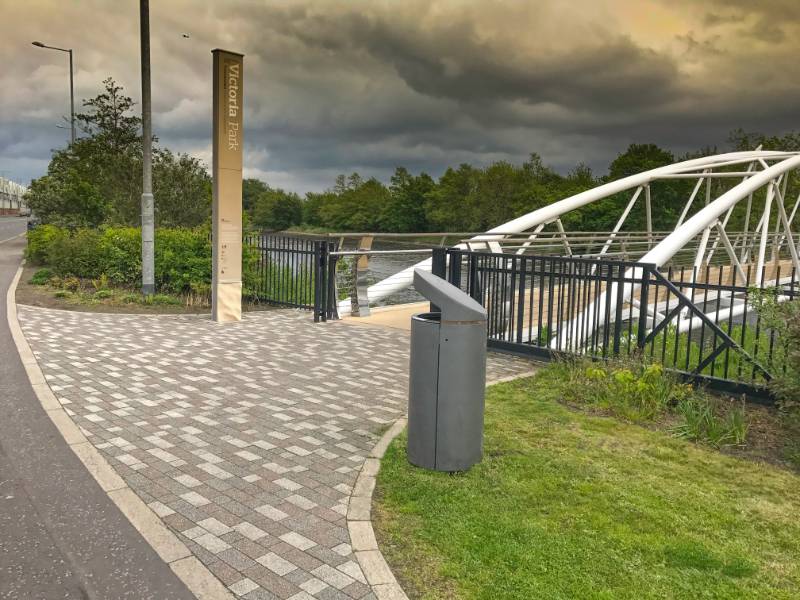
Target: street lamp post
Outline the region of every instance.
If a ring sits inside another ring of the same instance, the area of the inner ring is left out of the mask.
[[[151,103],[150,49],[149,16],[149,0],[140,0],[141,73],[142,88],[143,168],[143,183],[141,200],[142,238],[142,292],[146,297],[155,293],[154,276],[154,200],[152,192],[152,136]]]
[[[74,105],[74,86],[73,63],[73,50],[46,45],[38,41],[34,41],[32,45],[42,48],[60,51],[68,53],[69,57],[70,85],[70,112],[71,134],[71,143],[74,143],[76,138]]]

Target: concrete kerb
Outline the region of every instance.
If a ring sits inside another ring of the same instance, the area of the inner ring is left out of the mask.
[[[379,600],[408,600],[407,596],[396,579],[378,546],[372,523],[371,504],[381,460],[392,441],[404,430],[407,424],[407,417],[401,417],[387,430],[369,454],[358,476],[349,501],[347,515],[347,523],[353,551],[366,578]],[[490,385],[504,383],[533,375],[537,371],[532,371],[491,381]]]
[[[84,431],[76,425],[62,407],[48,385],[18,322],[15,292],[23,270],[24,262],[18,269],[7,293],[7,317],[10,330],[18,352],[34,391],[42,406],[66,442],[109,497],[154,550],[199,600],[230,600],[234,598],[226,588],[163,523],[160,519],[130,488],[86,437]]]
[[[349,501],[347,516],[347,523],[352,548],[367,581],[379,600],[407,600],[407,596],[397,581],[377,544],[371,519],[371,504],[381,460],[389,445],[405,428],[408,419],[401,416],[384,434],[369,454],[358,476]]]

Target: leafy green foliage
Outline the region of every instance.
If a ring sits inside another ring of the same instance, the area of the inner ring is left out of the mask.
[[[302,222],[302,201],[297,194],[285,192],[284,190],[268,188],[256,198],[253,210],[252,223],[261,229],[276,230],[285,230]]]
[[[578,359],[558,362],[548,366],[543,375],[560,394],[563,400],[569,404],[586,405],[605,411],[633,422],[654,422],[669,414],[679,420],[671,429],[676,436],[717,447],[744,444],[748,428],[748,423],[743,405],[726,403],[687,384],[680,383],[675,376],[665,371],[660,364],[631,361],[595,362]]]
[[[33,181],[26,196],[28,204],[42,222],[69,228],[96,227],[102,224],[135,225],[139,223],[142,176],[142,143],[140,133],[140,118],[131,113],[135,104],[111,78],[104,81],[104,91],[95,98],[83,102],[87,112],[75,115],[85,135],[65,148],[54,152],[46,175]],[[205,222],[210,215],[211,195],[210,178],[201,162],[185,154],[176,154],[156,146],[153,155],[153,185],[157,225],[166,227],[185,226],[193,227]]]
[[[43,268],[37,270],[28,282],[34,285],[45,285],[49,282],[53,275],[52,270],[48,268]]]
[[[134,287],[140,285],[141,273],[141,237],[138,228],[114,228],[66,230],[42,226],[29,232],[29,255],[35,254],[40,264],[45,264],[62,280],[70,277],[94,280],[101,287],[110,284]],[[155,278],[158,289],[172,293],[183,293],[190,289],[192,282],[211,282],[211,249],[207,228],[193,229],[175,229],[157,228],[155,243]]]
[[[242,182],[242,194],[243,210],[250,213],[253,209],[259,196],[270,189],[263,181],[253,178],[245,178]]]
[[[751,292],[755,300],[756,307],[762,317],[764,327],[777,333],[777,337],[780,342],[776,345],[782,356],[780,368],[774,370],[775,378],[770,381],[770,386],[777,396],[781,407],[787,410],[794,411],[800,416],[800,304],[798,300],[782,302],[775,288],[762,291],[755,290]]]
[[[676,436],[708,444],[714,447],[729,446],[727,445],[739,446],[744,444],[748,429],[748,424],[743,405],[731,407],[725,412],[720,412],[713,402],[700,400],[695,397],[687,397],[679,402],[676,408],[676,413],[682,417],[682,421],[672,429]]]
[[[566,403],[590,405],[634,422],[651,421],[661,416],[672,406],[696,393],[690,385],[679,383],[675,377],[666,372],[660,364],[631,361],[596,362],[580,359],[560,361],[552,364],[547,368],[555,386],[560,389]]]
[[[68,230],[49,225],[35,228],[28,234],[28,257],[36,257],[35,263],[46,266],[51,275],[47,280],[55,287],[63,286],[63,282],[70,279],[87,281],[85,286],[99,291],[116,287],[139,288],[141,281],[141,234],[138,228],[114,227]],[[157,228],[155,239],[155,284],[160,293],[187,296],[187,302],[194,305],[207,304],[211,289],[211,246],[208,226],[196,228]],[[273,299],[288,293],[287,289],[299,290],[298,282],[312,282],[312,274],[300,269],[269,263],[262,266],[258,250],[245,243],[242,257],[244,297],[257,299]],[[269,279],[268,289],[264,289],[263,271],[269,269],[281,271]],[[303,298],[302,301],[311,302],[313,298]]]

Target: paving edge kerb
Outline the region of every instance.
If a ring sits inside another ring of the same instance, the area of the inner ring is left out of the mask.
[[[398,419],[384,434],[369,454],[358,476],[348,503],[347,522],[352,548],[367,581],[379,600],[408,600],[407,596],[397,580],[378,546],[372,523],[372,499],[376,484],[376,478],[381,466],[380,462],[392,441],[404,430],[407,424],[407,417],[403,416]],[[495,380],[486,385],[494,385],[533,375],[533,371]]]
[[[24,335],[18,322],[15,292],[23,270],[24,262],[18,269],[7,293],[7,319],[17,350],[33,389],[43,408],[66,442],[104,491],[147,542],[199,600],[233,600],[234,598],[227,589],[164,524],[158,516],[140,499],[92,444],[64,410],[49,386]]]

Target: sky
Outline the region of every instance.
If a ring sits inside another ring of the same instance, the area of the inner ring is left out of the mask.
[[[796,0],[505,0],[341,0],[155,0],[151,1],[151,47],[154,131],[163,146],[211,161],[211,49],[217,47],[245,53],[245,175],[300,193],[331,187],[337,174],[355,172],[387,181],[397,165],[439,177],[447,167],[464,162],[483,166],[499,160],[522,162],[532,151],[541,155],[545,163],[564,173],[581,161],[603,175],[610,161],[631,143],[653,142],[679,153],[713,145],[725,148],[728,133],[736,127],[773,134],[800,129],[800,3]],[[45,173],[52,149],[64,146],[70,132],[57,126],[70,111],[67,54],[30,46],[32,41],[74,49],[76,111],[81,100],[99,94],[105,77],[113,76],[138,103],[140,93],[138,1],[129,0],[0,0],[0,175],[25,184]]]

